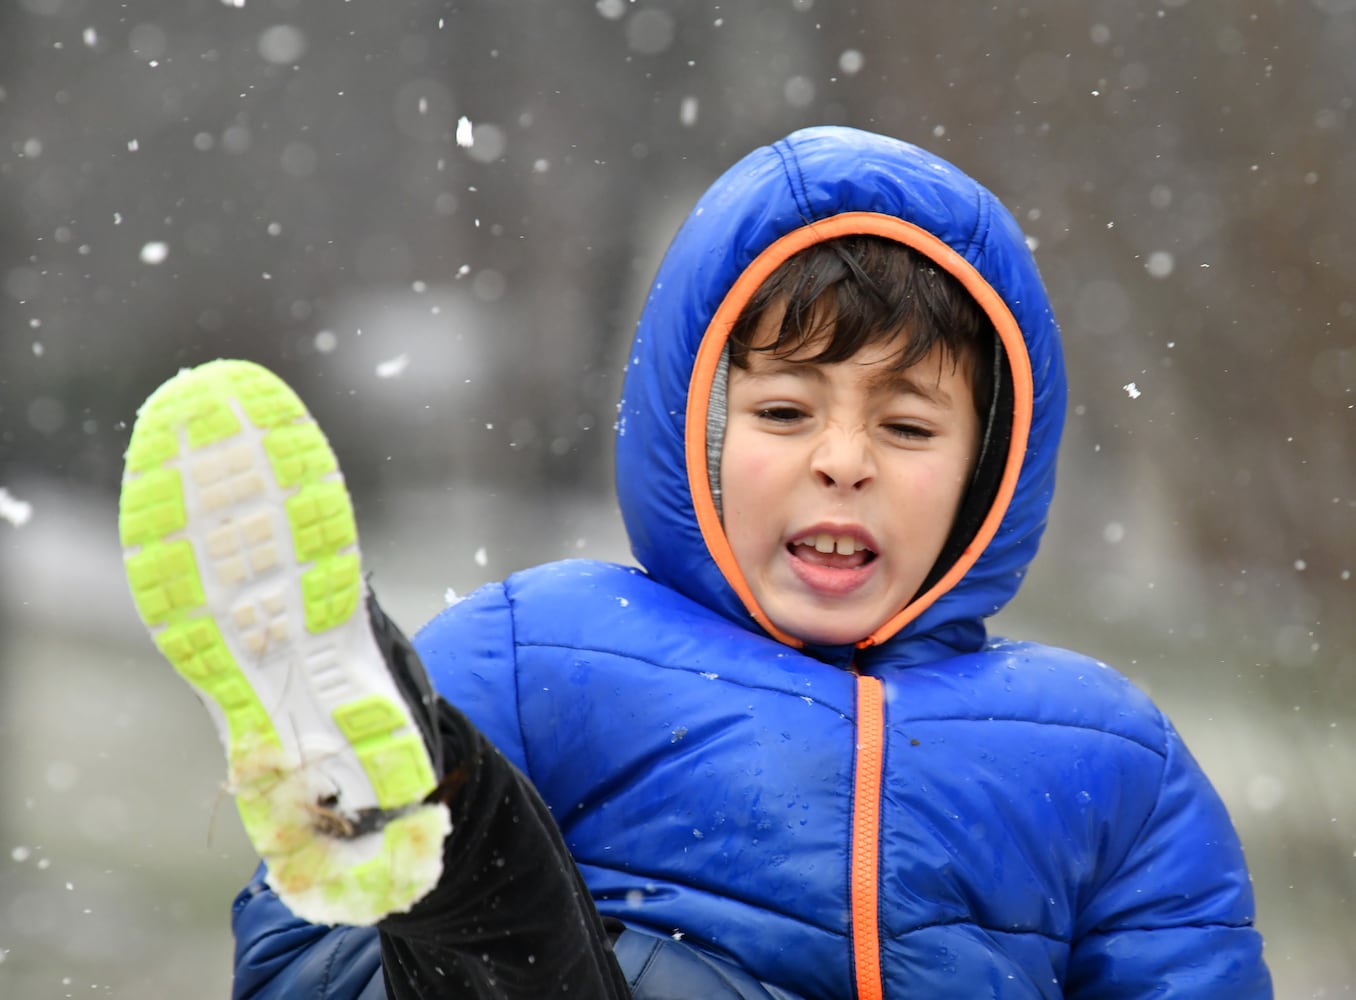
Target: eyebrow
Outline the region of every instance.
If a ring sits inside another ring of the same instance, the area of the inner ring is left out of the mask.
[[[748,368],[739,369],[740,373],[751,380],[765,380],[785,376],[808,377],[816,381],[825,381],[826,377],[819,365],[801,361],[795,361],[768,355],[753,355]],[[731,372],[736,371],[732,365]]]
[[[916,365],[903,371],[883,370],[868,376],[865,381],[866,391],[872,395],[887,395],[896,394],[913,395],[941,408],[950,408],[953,404],[952,396],[940,387],[940,371],[937,380],[922,379],[915,373],[920,366]],[[827,378],[819,364],[767,356],[762,356],[741,372],[745,377],[755,381],[787,376],[809,379],[816,382],[824,382]]]
[[[871,375],[866,381],[867,392],[873,395],[898,394],[915,395],[941,408],[949,408],[954,404],[950,394],[940,387],[940,370],[935,381],[920,377],[914,373],[920,366],[916,365],[904,371],[884,370]]]

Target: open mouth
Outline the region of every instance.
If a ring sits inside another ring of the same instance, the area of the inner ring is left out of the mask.
[[[787,549],[793,557],[813,565],[834,569],[857,569],[876,560],[877,554],[859,539],[851,535],[838,535],[827,533],[820,533],[800,538],[788,544]]]

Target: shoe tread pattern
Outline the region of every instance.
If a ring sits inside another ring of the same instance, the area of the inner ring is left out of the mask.
[[[160,651],[207,705],[227,750],[231,785],[248,837],[270,866],[270,881],[297,913],[319,922],[371,923],[387,913],[404,910],[437,879],[446,809],[417,806],[436,781],[418,728],[392,685],[365,686],[350,666],[355,637],[369,641],[354,512],[332,449],[293,390],[269,370],[244,361],[215,361],[180,373],[155,392],[141,408],[129,443],[118,519],[127,576],[137,610]],[[351,842],[318,835],[317,828],[342,829],[345,819],[325,816],[316,801],[317,771],[333,770],[346,807],[401,811],[378,832]],[[293,728],[329,728],[342,751],[317,765],[309,762]],[[316,717],[303,726],[269,707],[297,701],[295,683],[304,683]],[[352,761],[345,776],[340,756]]]

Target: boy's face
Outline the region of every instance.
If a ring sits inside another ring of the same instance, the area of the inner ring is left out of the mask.
[[[973,467],[980,433],[966,360],[957,366],[938,349],[904,372],[890,372],[899,343],[869,346],[844,363],[805,363],[821,346],[815,341],[786,358],[752,350],[747,369],[730,366],[727,424],[720,469],[724,528],[736,560],[762,610],[778,628],[807,642],[832,645],[859,642],[902,608],[923,583],[946,541]],[[754,346],[772,343],[782,315],[776,308],[764,316]]]

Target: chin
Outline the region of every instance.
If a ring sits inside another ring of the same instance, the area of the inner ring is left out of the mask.
[[[799,628],[793,625],[783,625],[774,621],[778,628],[808,644],[822,646],[838,646],[853,645],[870,635],[870,628],[864,631],[860,628],[847,624],[836,627],[826,627],[821,623],[817,628]]]

